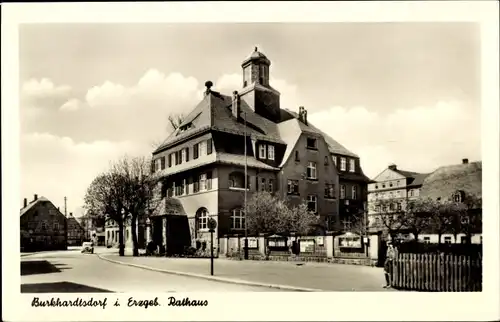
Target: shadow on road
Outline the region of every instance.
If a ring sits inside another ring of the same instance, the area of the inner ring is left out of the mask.
[[[83,292],[98,293],[103,292],[112,293],[112,291],[104,289],[97,288],[85,285],[69,282],[54,282],[52,283],[46,283],[24,284],[21,285],[21,293],[85,293]]]
[[[66,269],[70,269],[71,267],[65,264],[56,264],[54,265],[49,262],[45,260],[35,260],[31,261],[21,261],[21,276],[40,274],[57,273],[61,272],[61,270]]]

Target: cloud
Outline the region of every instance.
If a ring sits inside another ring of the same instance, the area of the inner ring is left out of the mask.
[[[74,111],[78,110],[81,106],[82,102],[80,100],[76,99],[70,99],[70,100],[63,104],[60,108],[61,111]]]
[[[130,141],[113,142],[107,141],[96,141],[88,143],[78,143],[67,137],[60,137],[47,133],[33,133],[21,135],[21,178],[22,196],[29,199],[33,198],[34,193],[48,198],[63,209],[65,195],[68,199],[68,211],[78,212],[77,208],[82,206],[86,189],[96,175],[107,169],[111,160],[115,160],[125,155],[144,155],[149,151],[149,147],[145,147]]]
[[[57,108],[72,96],[72,88],[68,85],[55,85],[49,78],[43,78],[39,80],[33,78],[23,83],[21,87],[20,96],[21,105],[26,108],[40,108],[44,109],[51,108]]]
[[[396,163],[400,168],[416,171],[429,172],[441,165],[460,163],[462,158],[481,159],[480,149],[481,145],[480,120],[479,115],[462,103],[454,101],[441,101],[431,106],[421,106],[404,109],[398,109],[388,114],[383,115],[363,107],[333,107],[320,112],[312,113],[308,116],[309,121],[323,130],[349,149],[360,156],[364,172],[369,176],[373,177],[383,170],[390,163]]]

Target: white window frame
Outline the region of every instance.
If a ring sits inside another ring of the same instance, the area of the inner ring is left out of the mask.
[[[342,157],[340,159],[341,163],[340,161],[340,170],[342,171],[346,171],[346,158]]]
[[[314,203],[314,213],[316,213],[318,212],[317,205],[317,199],[318,199],[316,195],[309,195],[307,196],[307,200],[308,210],[309,208],[309,203]]]
[[[199,191],[206,191],[207,189],[207,174],[205,173],[201,174],[200,173],[199,180]]]
[[[199,157],[202,156],[208,155],[207,154],[207,145],[206,141],[203,141],[199,142]]]
[[[423,236],[423,242],[426,243],[430,243],[430,237],[429,236],[425,236],[424,238]]]
[[[315,162],[311,161],[309,161],[307,167],[307,171],[306,173],[307,179],[311,179],[316,180],[317,178],[317,166]]]
[[[337,156],[332,156],[332,159],[335,166],[337,166]]]
[[[287,182],[287,186],[288,194],[295,194],[292,187],[297,186],[297,193],[300,193],[299,188],[299,180],[288,179]],[[293,184],[296,183],[296,185]]]
[[[245,229],[245,218],[244,211],[241,209],[235,209],[232,211],[231,218],[231,229],[236,230],[241,230]]]
[[[275,160],[275,150],[273,145],[268,145],[268,159],[271,160]]]
[[[346,197],[346,186],[344,185],[340,185],[340,199],[345,199]]]
[[[444,236],[443,239],[443,243],[450,243],[450,244],[452,243],[452,239],[451,236]]]
[[[260,144],[259,147],[259,158],[262,159],[266,159],[266,145],[264,144]]]
[[[355,172],[355,160],[353,159],[349,159],[349,172]]]
[[[357,188],[356,186],[352,186],[351,192],[352,194],[352,198],[350,199],[357,200]]]
[[[181,151],[181,157],[182,163],[186,162],[186,151],[187,150],[183,149]]]
[[[200,212],[198,217],[197,220],[197,225],[198,225],[197,229],[200,230],[207,230],[208,228],[208,221],[209,215],[207,210],[205,209]]]

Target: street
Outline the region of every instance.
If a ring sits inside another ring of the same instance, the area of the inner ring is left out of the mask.
[[[72,292],[76,293],[85,292],[205,292],[246,292],[250,291],[271,292],[280,290],[263,287],[255,287],[205,280],[200,278],[179,276],[111,263],[98,258],[97,254],[81,254],[78,248],[65,251],[43,252],[21,256],[21,293],[65,293]],[[97,252],[107,252],[106,248],[101,250],[97,248]],[[209,269],[207,260],[207,270]]]

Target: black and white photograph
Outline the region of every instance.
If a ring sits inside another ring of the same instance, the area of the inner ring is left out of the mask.
[[[96,306],[89,310],[117,310],[114,294],[143,294],[139,302],[124,296],[120,312],[126,320],[132,305],[150,312],[157,307],[225,306],[209,302],[220,293],[243,292],[261,300],[253,304],[258,312],[259,303],[294,293],[298,300],[306,292],[334,292],[335,298],[365,296],[375,307],[380,299],[430,294],[492,291],[485,276],[487,251],[498,248],[498,230],[490,237],[485,223],[498,224],[498,118],[485,122],[485,112],[499,106],[485,101],[484,60],[484,28],[476,21],[242,21],[178,22],[146,21],[87,21],[17,24],[17,45],[16,106],[2,106],[2,129],[7,109],[18,118],[16,148],[1,153],[16,153],[19,173],[6,169],[2,161],[2,173],[17,176],[13,203],[19,212],[19,224],[8,221],[11,241],[3,238],[3,248],[10,247],[20,283],[14,285],[32,311],[39,307]],[[266,10],[265,2],[255,2],[254,15]],[[498,272],[498,260],[490,258],[491,268]],[[487,125],[495,138],[484,139]]]

